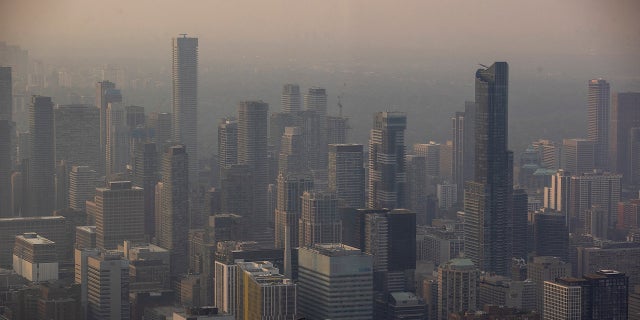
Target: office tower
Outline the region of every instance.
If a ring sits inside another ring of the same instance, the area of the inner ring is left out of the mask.
[[[578,229],[572,227],[571,232],[586,227],[586,211],[592,208],[592,206],[598,206],[605,210],[606,214],[609,218],[609,226],[613,228],[617,222],[617,204],[620,200],[621,184],[621,175],[601,172],[593,172],[571,177],[570,202],[570,207],[569,212],[571,217],[577,219],[577,225]]]
[[[208,224],[205,229],[207,233],[208,240],[214,243],[225,241],[242,241],[244,230],[244,226],[246,223],[242,217],[236,214],[216,214],[214,215],[210,215],[208,219]]]
[[[218,126],[218,154],[220,173],[221,179],[224,175],[224,171],[229,169],[233,165],[237,164],[238,158],[238,121],[234,118],[223,118]]]
[[[301,104],[302,104],[299,85],[295,84],[285,84],[283,87],[281,97],[281,108],[282,112],[287,113],[293,113],[297,112],[301,110]]]
[[[627,230],[636,228],[640,228],[640,199],[634,199],[632,200],[618,203],[618,212],[617,224],[616,228],[619,230]]]
[[[451,222],[453,223],[446,223],[441,226],[436,227],[426,226],[419,226],[416,232],[416,242],[417,252],[416,259],[419,261],[432,261],[436,267],[452,259],[459,257],[464,252],[464,242],[462,230],[456,230],[456,226],[460,223]]]
[[[274,267],[271,262],[263,261],[258,262],[237,262],[237,285],[238,309],[236,313],[236,319],[252,320],[271,319],[294,319],[297,313],[297,285],[279,273],[279,269]]]
[[[57,259],[56,244],[52,241],[33,232],[15,236],[15,246],[13,250],[13,270],[20,275],[29,281],[35,282],[48,281],[53,281],[58,279],[59,264]]]
[[[281,144],[281,140],[284,133],[285,127],[290,126],[295,126],[295,122],[296,114],[291,113],[279,112],[272,112],[269,117],[269,137],[268,142],[269,148],[276,152],[280,151]]]
[[[55,174],[54,183],[55,187],[54,191],[55,195],[55,201],[54,210],[60,210],[65,209],[69,207],[69,173],[71,168],[69,167],[67,162],[63,160],[55,164]]]
[[[453,259],[438,268],[438,296],[437,319],[442,320],[448,319],[449,314],[453,312],[472,311],[476,311],[477,291],[477,284],[479,276],[479,272],[473,262],[469,259]]]
[[[426,165],[426,173],[430,180],[436,180],[440,175],[440,157],[441,145],[433,141],[428,142],[430,143],[422,144],[414,144],[414,152],[416,155],[425,157]]]
[[[427,304],[412,292],[404,292],[393,292],[389,294],[388,300],[385,312],[386,314],[386,319],[424,319],[427,315]],[[376,316],[382,316],[381,314]]]
[[[340,116],[327,116],[326,120],[327,122],[327,144],[345,144],[347,140],[347,136],[349,128],[348,122],[348,118]]]
[[[144,241],[144,196],[142,188],[132,186],[132,183],[128,181],[115,181],[108,183],[107,187],[95,188],[95,196],[93,201],[87,201],[87,214],[91,216],[95,217],[96,229],[96,237],[97,247],[103,249],[114,249],[125,240],[136,241],[140,242]]]
[[[441,180],[448,181],[452,181],[453,173],[453,144],[451,140],[447,140],[445,143],[440,145],[439,162],[439,176]]]
[[[29,111],[29,130],[31,134],[29,142],[31,147],[30,154],[28,181],[29,198],[28,205],[29,209],[24,216],[40,216],[51,215],[54,209],[55,203],[55,195],[53,191],[55,187],[54,132],[53,104],[50,97],[37,96],[33,96]]]
[[[493,305],[511,308],[515,308],[522,311],[526,311],[535,310],[535,285],[531,280],[523,281],[516,281],[506,277],[489,275],[485,274],[480,276],[478,284],[477,297],[478,307],[482,308],[487,305]]]
[[[112,179],[116,174],[126,172],[126,167],[129,162],[130,150],[130,138],[129,131],[126,125],[125,111],[121,104],[122,103],[109,103],[107,107],[107,129],[106,152],[106,157],[105,161],[106,165],[106,173],[107,179]]]
[[[173,91],[173,104],[172,108],[173,122],[173,140],[184,145],[189,155],[189,184],[193,186],[197,185],[199,168],[198,163],[197,135],[198,99],[198,38],[187,37],[185,33],[179,38],[172,38],[173,46],[173,67],[172,71]]]
[[[555,256],[567,261],[569,257],[568,253],[569,247],[569,231],[565,223],[565,217],[562,215],[554,213],[535,213],[532,218],[533,224],[534,254],[537,256]],[[525,238],[521,235],[520,235],[521,239]],[[514,229],[514,231],[514,236],[516,233]]]
[[[251,185],[252,190],[245,200],[251,203],[251,215],[246,217],[252,224],[248,233],[250,236],[261,237],[266,237],[265,241],[269,241],[270,236],[266,235],[268,216],[270,214],[267,209],[267,192],[269,175],[268,171],[267,150],[267,146],[268,104],[260,101],[246,101],[240,103],[238,107],[238,164],[247,166],[252,175],[253,181]]]
[[[437,184],[436,193],[439,208],[448,210],[452,208],[458,202],[457,197],[457,185],[444,182],[446,183]]]
[[[151,132],[152,142],[155,142],[157,145],[159,150],[163,150],[165,146],[169,144],[172,138],[172,113],[163,113],[153,112],[149,114],[148,121],[148,127]]]
[[[12,167],[11,154],[12,145],[11,132],[11,126],[8,120],[0,119],[0,217],[6,218],[14,215],[14,211],[11,205],[12,204],[11,197],[11,171]]]
[[[125,122],[127,126],[130,130],[137,128],[137,127],[145,125],[145,114],[144,107],[131,105],[125,107]]]
[[[427,199],[429,195],[426,176],[426,164],[424,156],[410,155],[405,155],[406,177],[406,193],[407,209],[415,212],[419,222],[417,223],[422,225],[426,223],[427,219]]]
[[[287,248],[285,239],[289,239],[289,244],[288,248],[294,248],[299,246],[299,233],[298,226],[302,210],[302,197],[305,192],[309,192],[313,190],[313,179],[308,175],[289,175],[279,174],[277,184],[277,197],[275,213],[275,248]]]
[[[69,165],[84,166],[89,166],[96,171],[99,168],[101,163],[99,156],[100,152],[100,110],[87,105],[75,104],[77,105],[59,105],[54,109],[55,141],[55,151],[56,161],[65,160]]]
[[[98,185],[99,180],[96,171],[87,166],[72,166],[69,175],[69,208],[79,211],[85,211],[86,207],[86,201],[91,199],[95,194],[95,190]]]
[[[609,153],[611,169],[618,173],[622,173],[625,183],[629,183],[631,174],[633,170],[630,160],[630,139],[631,129],[635,127],[640,127],[640,92],[623,92],[619,93],[614,93],[611,115],[611,120]]]
[[[528,211],[528,195],[524,189],[514,189],[513,193],[511,214],[512,226],[511,240],[512,244],[512,256],[516,258],[526,258],[528,253],[527,248]]]
[[[458,191],[458,196],[461,200],[464,194],[464,182],[474,179],[475,143],[475,115],[477,106],[475,102],[465,101],[465,112],[456,112],[452,120],[452,127],[453,131],[452,138],[452,167],[453,182],[459,186]]]
[[[253,205],[251,199],[247,199],[248,196],[252,194],[254,188],[252,184],[253,182],[253,176],[248,165],[232,165],[223,175],[221,179],[221,184],[220,205],[222,213],[232,213],[237,214],[247,219],[253,219]]]
[[[101,152],[100,157],[100,163],[103,164],[106,159],[107,149],[107,137],[108,133],[107,114],[108,103],[122,103],[122,96],[120,90],[116,88],[115,83],[106,80],[96,83],[96,106],[99,110],[100,114],[100,148]],[[99,167],[99,172],[104,172],[105,168],[105,164]]]
[[[299,247],[310,247],[317,243],[341,243],[341,222],[338,215],[337,208],[338,199],[335,193],[313,192],[308,191],[303,193],[301,201],[301,211],[298,230],[299,234]]]
[[[633,185],[640,183],[640,128],[635,127],[630,129],[629,140],[629,155],[628,159],[630,170],[629,175],[630,183]]]
[[[629,282],[628,278],[624,273],[613,270],[599,270],[592,274],[585,275],[581,278],[559,278],[554,281],[544,281],[544,319],[558,320],[563,319],[628,319],[628,300]]]
[[[303,118],[307,124],[305,134],[310,141],[308,152],[312,169],[325,169],[327,164],[327,96],[325,88],[315,87],[310,87],[304,97],[306,113]],[[311,116],[314,114],[318,116]],[[307,118],[311,115],[310,119]]]
[[[0,120],[5,120],[12,121],[13,117],[13,112],[12,105],[13,107],[12,90],[12,67],[0,67]]]
[[[540,163],[541,166],[548,169],[552,169],[556,170],[560,168],[561,164],[562,146],[556,142],[549,140],[542,139],[532,142],[533,148],[539,153]]]
[[[87,319],[94,320],[123,320],[130,319],[129,290],[129,264],[128,260],[121,258],[120,252],[104,252],[97,256],[87,256],[87,275],[88,315]]]
[[[281,142],[281,148],[279,154],[278,166],[279,168],[278,172],[285,175],[299,173],[304,173],[308,171],[305,153],[304,139],[301,127],[286,127]]]
[[[369,154],[368,199],[367,208],[378,209],[386,208],[390,209],[406,207],[405,190],[406,179],[405,170],[405,156],[404,133],[406,126],[406,114],[398,112],[379,112],[374,115],[374,121],[373,128],[370,133],[369,146]]]
[[[76,234],[74,248],[82,250],[83,249],[89,249],[97,247],[96,242],[96,226],[77,226],[75,232]]]
[[[553,280],[560,277],[567,277],[571,275],[571,265],[558,257],[548,256],[535,256],[527,265],[527,278],[534,282],[536,287],[536,308],[539,312],[543,312],[544,294],[544,282],[547,281]]]
[[[12,264],[12,253],[14,245],[15,236],[21,234],[28,232],[34,232],[56,243],[57,261],[67,261],[72,245],[72,236],[68,231],[67,219],[62,216],[46,216],[42,217],[24,217],[0,218],[0,267],[9,268]]]
[[[306,110],[313,111],[323,115],[327,115],[327,96],[325,88],[315,87],[310,87],[304,97],[304,102]]]
[[[373,287],[372,256],[362,253],[359,249],[341,244],[316,244],[308,248],[300,248],[298,259],[299,263],[298,294],[299,312],[308,319],[373,319]],[[317,281],[320,277],[324,281]]]
[[[365,201],[365,176],[363,164],[363,145],[357,144],[329,144],[328,171],[328,190],[337,194],[339,201],[339,206],[343,207],[360,208],[364,207]]]
[[[604,169],[608,169],[609,133],[610,94],[610,85],[606,80],[600,79],[591,79],[588,85],[588,139],[594,142],[594,164],[595,168]]]
[[[152,237],[155,235],[155,186],[158,181],[158,159],[157,144],[152,142],[146,142],[135,145],[133,165],[133,184],[137,187],[143,188],[144,198],[145,235]]]
[[[562,167],[564,170],[572,175],[579,175],[593,171],[596,167],[595,163],[596,147],[595,142],[587,139],[563,139],[562,154]]]
[[[481,270],[507,276],[512,255],[511,230],[512,225],[510,204],[512,199],[512,170],[513,154],[507,148],[508,138],[507,134],[508,128],[507,116],[508,112],[508,66],[506,62],[496,62],[490,67],[476,71],[476,81],[475,90],[477,107],[476,118],[476,132],[475,177],[473,182],[468,182],[465,186],[465,256],[471,259]]]
[[[571,193],[571,174],[561,169],[555,174],[551,176],[551,187],[544,187],[544,201],[543,206],[561,213],[565,218],[565,224],[569,226],[569,213]]]
[[[189,219],[189,190],[188,173],[189,167],[188,156],[185,145],[174,145],[166,149],[163,155],[161,166],[162,186],[159,199],[160,207],[155,209],[159,212],[156,223],[156,233],[157,245],[171,251],[171,275],[176,276],[180,274],[186,273],[188,264],[188,241]]]

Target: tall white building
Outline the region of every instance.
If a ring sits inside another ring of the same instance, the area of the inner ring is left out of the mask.
[[[308,319],[312,320],[331,319],[360,319],[364,320],[373,318],[373,279],[372,256],[362,253],[359,249],[341,244],[316,244],[312,247],[301,248],[298,255],[299,266],[298,299],[300,312]]]
[[[50,240],[40,236],[35,233],[29,232],[15,237],[15,246],[13,250],[13,267],[14,271],[29,281],[38,282],[43,281],[58,280],[58,275],[59,265],[56,252],[56,244]]]
[[[544,281],[544,319],[553,320],[578,320],[583,319],[582,314],[582,309],[583,289],[581,285],[584,281],[582,279],[564,278],[562,280],[554,281]]]
[[[95,193],[95,189],[98,184],[98,177],[96,171],[87,166],[73,166],[69,174],[69,207],[75,210],[84,211],[86,207],[86,201],[91,199]]]
[[[173,66],[172,71],[173,93],[173,105],[172,109],[173,121],[173,141],[186,145],[186,150],[189,155],[189,181],[191,186],[196,186],[198,179],[198,153],[197,147],[198,141],[197,137],[198,97],[198,38],[188,37],[183,33],[181,37],[173,38]]]
[[[479,271],[470,259],[463,259],[457,258],[449,261],[438,269],[438,290],[437,319],[442,320],[448,319],[448,315],[453,312],[457,312],[472,311],[476,310],[477,300],[477,286],[479,275]]]

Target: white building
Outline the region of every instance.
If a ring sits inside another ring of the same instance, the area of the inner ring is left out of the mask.
[[[56,253],[56,246],[54,242],[49,240],[34,233],[26,233],[15,237],[15,244],[13,252],[13,268],[15,272],[30,281],[37,282],[54,280],[58,280],[58,274],[59,266]]]

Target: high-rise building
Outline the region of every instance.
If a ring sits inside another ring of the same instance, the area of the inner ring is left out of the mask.
[[[360,208],[364,207],[365,197],[365,176],[363,164],[363,146],[359,144],[329,144],[328,171],[328,190],[337,194],[339,201],[339,206],[344,206],[354,208]]]
[[[269,105],[261,101],[244,101],[239,104],[238,109],[238,164],[246,165],[251,173],[253,180],[251,184],[252,191],[245,200],[251,203],[252,207],[251,212],[251,216],[245,218],[249,219],[252,223],[248,234],[254,236],[260,241],[261,236],[265,242],[273,242],[272,235],[267,235],[268,214],[270,214],[267,209],[267,197],[269,173],[268,169],[267,152],[267,139],[268,113]]]
[[[457,184],[446,183],[437,184],[436,193],[439,208],[444,209],[451,209],[458,202],[457,197]]]
[[[53,104],[50,97],[38,96],[33,96],[29,111],[30,151],[30,155],[28,181],[29,199],[27,206],[30,210],[26,210],[26,216],[40,216],[51,215],[54,209],[55,203],[55,186],[54,127]]]
[[[57,258],[56,243],[37,234],[38,233],[30,232],[15,236],[15,246],[13,250],[13,270],[20,275],[29,281],[35,282],[48,281],[54,281],[58,279],[59,265]]]
[[[569,257],[568,253],[569,245],[569,233],[564,216],[556,213],[550,212],[552,213],[535,213],[533,216],[533,233],[534,245],[533,250],[536,256],[555,256],[567,261]],[[520,239],[524,239],[524,235],[520,235]]]
[[[302,128],[298,127],[286,127],[282,137],[278,163],[279,171],[278,169],[279,174],[284,174],[284,175],[308,172],[307,163],[305,152],[304,140]]]
[[[129,290],[129,264],[128,260],[121,258],[120,252],[106,252],[96,256],[87,256],[87,290],[88,310],[87,319],[94,320],[125,320],[130,319]]]
[[[69,175],[69,207],[74,210],[81,211],[85,211],[86,207],[86,201],[92,199],[95,194],[95,190],[98,185],[99,180],[98,179],[97,172],[88,166],[72,166]]]
[[[302,197],[305,192],[313,190],[313,179],[308,175],[293,174],[289,175],[279,174],[277,182],[277,198],[275,212],[275,248],[286,248],[286,238],[290,239],[288,248],[293,248],[298,247],[299,239],[298,225],[302,210]]]
[[[281,108],[282,112],[287,113],[294,113],[300,111],[302,103],[301,98],[299,85],[295,84],[285,84],[283,87],[281,97]]]
[[[609,245],[604,245],[597,247],[577,247],[577,274],[586,274],[593,273],[603,268],[612,269],[624,272],[629,279],[630,286],[640,285],[640,269],[636,267],[640,264],[640,246],[636,243],[623,242]]]
[[[406,199],[407,203],[406,208],[416,213],[417,217],[419,217],[419,224],[423,225],[426,223],[427,209],[427,200],[430,195],[427,180],[426,171],[426,159],[424,156],[412,155],[405,155],[406,177],[407,177],[406,184]]]
[[[512,244],[512,257],[519,258],[526,258],[528,253],[527,246],[527,241],[528,221],[528,195],[524,189],[514,189],[513,193],[511,214],[512,226],[511,240]]]
[[[468,259],[457,258],[451,260],[438,268],[438,290],[437,319],[442,320],[448,319],[449,314],[453,312],[470,311],[475,311],[477,307],[477,285],[480,273],[473,262]]]
[[[223,118],[218,126],[218,156],[221,179],[224,175],[225,170],[227,170],[233,165],[238,164],[238,121],[234,118]]]
[[[326,89],[319,87],[310,87],[304,97],[304,102],[306,110],[313,111],[317,112],[322,115],[327,115],[327,98]]]
[[[279,273],[279,269],[274,267],[272,263],[265,261],[259,262],[238,262],[237,274],[237,286],[238,308],[235,319],[254,320],[281,319],[295,319],[297,312],[297,285],[291,280]]]
[[[157,228],[156,233],[157,245],[171,251],[171,273],[173,277],[186,272],[188,265],[188,259],[189,201],[189,187],[188,176],[189,164],[187,151],[185,145],[174,145],[166,149],[163,155],[161,165],[162,187],[159,201],[160,207],[155,209],[159,212],[156,223]]]
[[[221,178],[221,184],[220,205],[222,213],[232,213],[237,214],[247,219],[252,219],[253,210],[252,212],[253,205],[250,196],[253,190],[253,177],[248,165],[231,165],[230,168],[225,171]]]
[[[145,233],[151,237],[155,235],[155,186],[158,181],[158,159],[157,144],[152,142],[136,144],[134,151],[134,161],[132,161],[133,169],[133,185],[144,189],[144,199]]]
[[[10,268],[12,264],[12,253],[14,246],[15,236],[21,234],[29,232],[34,232],[56,243],[57,261],[69,261],[72,254],[71,247],[72,249],[73,235],[69,232],[68,221],[64,216],[44,216],[42,217],[24,217],[0,218],[0,266],[6,268]]]
[[[11,177],[12,161],[11,157],[12,141],[11,135],[12,127],[9,120],[0,119],[0,217],[9,217],[13,216],[14,211],[11,205],[12,203],[11,198]]]
[[[107,107],[107,130],[105,168],[106,175],[108,180],[112,179],[116,174],[126,172],[126,167],[129,162],[130,150],[130,140],[129,131],[126,125],[125,111],[121,103],[109,103]]]
[[[405,191],[406,178],[405,171],[405,155],[404,132],[406,128],[406,114],[398,112],[379,112],[374,115],[374,121],[373,128],[370,133],[369,146],[369,153],[368,200],[367,207],[374,209],[389,208],[387,209],[402,208],[406,206]]]
[[[188,37],[184,33],[181,37],[173,38],[173,67],[172,71],[173,91],[172,104],[173,126],[173,138],[174,142],[183,144],[189,156],[189,182],[191,186],[197,185],[199,168],[198,163],[197,134],[198,100],[198,38]]]
[[[609,222],[609,226],[613,228],[617,222],[617,204],[620,200],[621,188],[621,175],[596,171],[598,172],[587,173],[580,175],[571,176],[570,195],[570,202],[569,211],[571,218],[577,220],[576,229],[572,225],[571,232],[582,229],[586,226],[587,217],[586,212],[594,206],[598,206],[605,211]]]
[[[348,131],[349,129],[348,118],[340,116],[327,116],[326,120],[327,122],[327,144],[345,144],[347,140]]]
[[[575,278],[558,278],[553,281],[544,281],[544,319],[558,320],[563,319],[608,319],[619,320],[628,319],[629,278],[623,273],[613,270],[600,270],[592,274],[584,275],[581,279]]]
[[[4,67],[0,67],[0,120],[5,120],[12,121],[13,117],[13,113],[12,82],[12,67],[6,67],[2,66]]]
[[[338,199],[335,193],[311,192],[308,191],[303,193],[301,201],[301,211],[298,230],[299,234],[299,247],[306,247],[312,246],[317,243],[341,243],[341,224],[337,208]]]
[[[97,247],[103,249],[114,249],[125,240],[141,242],[144,241],[144,197],[142,188],[137,187],[133,187],[131,182],[127,181],[114,181],[109,183],[107,187],[99,188],[95,188],[95,196],[93,201],[87,201],[87,212],[89,216],[95,217],[96,229],[96,239]]]
[[[558,257],[548,256],[535,256],[527,265],[527,278],[534,282],[536,289],[536,308],[539,312],[543,312],[544,294],[544,282],[547,281],[553,280],[560,277],[567,277],[571,275],[571,265]]]
[[[438,158],[439,166],[439,176],[441,180],[448,181],[452,181],[453,173],[453,143],[451,140],[447,140],[446,142],[440,145],[439,160]]]
[[[617,224],[616,228],[619,230],[627,230],[636,228],[640,228],[640,199],[631,199],[633,200],[618,203],[618,212]]]
[[[465,256],[469,258],[483,271],[494,272],[500,275],[507,275],[512,255],[511,231],[512,223],[511,219],[512,181],[513,153],[507,149],[508,141],[508,64],[504,62],[496,62],[490,67],[477,70],[475,90],[477,107],[475,120],[476,126],[475,179],[466,183],[464,204],[465,220]]]
[[[440,175],[440,158],[441,144],[432,141],[428,143],[422,144],[414,144],[414,153],[419,156],[425,157],[426,165],[426,174],[432,181],[437,179]]]
[[[535,310],[535,284],[530,280],[520,281],[512,280],[506,277],[500,276],[485,275],[481,275],[478,285],[478,292],[477,297],[478,307],[482,308],[487,305],[493,305],[514,308],[525,311]]]
[[[540,139],[532,143],[533,148],[538,152],[540,161],[540,165],[545,168],[555,170],[560,169],[561,165],[562,146],[555,142],[550,140]]]
[[[372,256],[362,253],[359,249],[341,244],[317,244],[308,248],[300,248],[298,258],[299,276],[298,281],[298,295],[299,311],[308,319],[373,319],[373,285]],[[317,281],[320,277],[324,281]]]
[[[99,156],[100,152],[100,125],[100,110],[87,105],[75,104],[77,105],[60,105],[55,107],[54,112],[55,136],[55,151],[56,161],[65,160],[69,165],[88,166],[95,170],[99,168],[101,163]]]
[[[153,112],[149,114],[148,121],[148,127],[150,131],[152,138],[152,142],[156,143],[158,147],[158,150],[162,150],[169,145],[172,139],[172,113],[161,113]]]
[[[623,179],[625,183],[629,183],[633,170],[630,160],[630,141],[631,129],[635,127],[640,127],[640,92],[623,92],[621,93],[614,93],[611,113],[610,132],[609,159],[612,170],[623,175]]]
[[[571,193],[571,174],[561,169],[551,176],[551,187],[544,187],[544,198],[543,206],[561,213],[565,218],[565,224],[569,226],[569,213]]]
[[[99,173],[105,173],[105,166],[104,161],[106,160],[108,127],[107,122],[107,109],[109,103],[122,103],[122,96],[120,90],[116,88],[115,83],[106,80],[96,83],[96,106],[99,110],[100,114],[100,142],[99,146],[101,151],[100,156],[100,161],[101,165],[98,169]]]
[[[600,79],[591,79],[588,84],[588,139],[594,142],[594,162],[595,168],[602,169],[608,169],[609,133],[610,94],[610,85],[606,80]],[[582,172],[577,173],[575,174],[581,174]]]
[[[595,147],[595,142],[587,139],[563,139],[562,154],[562,169],[572,175],[580,175],[592,171],[596,168],[595,161],[596,148]]]
[[[452,119],[452,127],[453,131],[452,138],[453,145],[452,158],[452,170],[453,180],[458,186],[458,198],[462,199],[464,192],[464,182],[474,179],[475,143],[475,115],[477,106],[475,102],[469,101],[465,101],[465,112],[457,112]]]

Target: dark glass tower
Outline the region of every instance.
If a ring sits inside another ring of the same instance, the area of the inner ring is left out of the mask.
[[[478,69],[476,73],[475,96],[477,107],[475,121],[475,180],[465,184],[465,254],[483,271],[494,272],[501,275],[507,275],[512,254],[511,228],[512,222],[511,213],[513,188],[512,187],[512,152],[507,149],[508,137],[508,64],[504,62],[496,62],[492,66]]]

